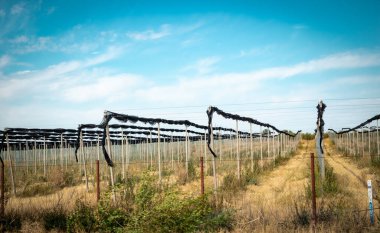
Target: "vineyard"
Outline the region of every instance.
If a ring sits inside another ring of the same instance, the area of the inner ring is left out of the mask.
[[[263,231],[267,232],[320,231],[349,231],[358,232],[379,230],[379,210],[377,191],[379,187],[380,161],[378,115],[353,128],[345,128],[338,131],[331,129],[326,135],[323,130],[323,111],[326,106],[319,108],[316,134],[311,137],[305,134],[283,130],[252,118],[226,112],[212,105],[207,111],[208,125],[201,125],[185,120],[174,120],[141,117],[106,111],[99,124],[82,124],[76,129],[5,128],[1,133],[1,221],[3,231],[42,232],[221,232],[229,231],[240,232]],[[214,125],[216,117],[237,124],[233,129]],[[372,207],[368,208],[367,179],[372,179],[373,193]],[[312,170],[315,155],[316,167]]]

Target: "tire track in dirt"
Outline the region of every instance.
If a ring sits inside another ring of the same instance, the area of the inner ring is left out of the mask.
[[[276,168],[259,179],[259,185],[252,185],[248,186],[244,196],[242,206],[248,205],[257,210],[288,209],[292,204],[295,201],[301,196],[305,196],[305,190],[308,180],[308,176],[307,172],[308,167],[309,151],[312,150],[311,147],[312,142],[303,140],[302,142],[302,149],[298,149],[295,156],[291,158],[284,164]]]
[[[368,169],[364,168],[360,168],[355,164],[336,151],[333,147],[330,140],[325,140],[325,144],[324,144],[327,156],[325,157],[328,164],[334,169],[334,173],[337,174],[339,183],[344,190],[349,192],[348,194],[351,196],[352,200],[359,204],[363,210],[368,208],[368,197],[367,180],[370,179],[374,180]],[[378,201],[374,198],[374,208],[379,207]]]

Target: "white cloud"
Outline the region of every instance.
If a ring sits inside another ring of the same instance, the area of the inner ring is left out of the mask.
[[[28,42],[29,38],[27,36],[23,35],[19,36],[9,41],[12,43],[16,43],[16,44],[20,43],[24,43]]]
[[[165,25],[161,25],[160,29],[157,31],[152,30],[148,30],[141,32],[133,32],[127,33],[127,36],[132,39],[137,40],[143,40],[141,41],[148,40],[156,40],[170,35],[171,34],[170,27],[168,24],[163,24]]]
[[[24,10],[25,4],[23,3],[19,3],[14,5],[13,5],[11,9],[11,13],[12,15],[21,14]]]
[[[0,57],[0,69],[6,66],[10,63],[11,59],[10,56],[6,55],[4,55]]]
[[[142,79],[142,77],[130,74],[122,74],[114,76],[107,76],[99,78],[95,80],[91,79],[90,83],[75,85],[65,90],[62,96],[67,100],[71,102],[81,102],[92,101],[100,99],[106,99],[112,101],[127,97],[132,94],[133,87],[135,87],[139,84]]]
[[[182,69],[182,71],[189,71],[194,70],[199,74],[207,74],[214,70],[214,65],[218,63],[221,59],[219,57],[213,56],[214,57],[209,57],[198,60],[197,62],[191,65],[187,66]]]
[[[24,96],[34,92],[39,93],[44,93],[49,90],[45,90],[46,86],[50,84],[58,81],[58,82],[66,77],[71,75],[76,72],[78,74],[87,68],[95,66],[114,59],[122,52],[122,48],[112,48],[114,47],[108,49],[105,53],[89,59],[68,61],[47,67],[46,69],[40,70],[23,72],[19,72],[9,75],[6,79],[0,80],[0,100],[8,99],[14,97],[20,96]]]
[[[290,66],[284,66],[268,68],[250,72],[242,73],[213,74],[211,75],[200,75],[197,77],[182,79],[176,83],[162,86],[158,85],[149,88],[141,89],[136,92],[139,98],[145,99],[152,102],[162,102],[164,101],[181,103],[188,102],[193,102],[196,100],[206,99],[209,101],[232,97],[238,93],[239,96],[247,96],[251,92],[259,88],[265,80],[290,78],[299,75],[338,69],[351,69],[367,67],[380,66],[380,54],[365,54],[341,53],[331,55],[323,58],[312,60]],[[213,62],[204,62],[210,64]]]

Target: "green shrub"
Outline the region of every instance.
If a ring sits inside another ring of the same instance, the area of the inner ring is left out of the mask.
[[[200,197],[194,197],[180,198],[177,192],[171,191],[173,192],[167,192],[160,198],[155,200],[155,202],[151,209],[135,212],[133,219],[127,230],[139,232],[195,232],[204,231],[208,232],[212,231],[216,231],[220,229],[232,229],[232,216],[229,212],[216,210],[206,196]]]
[[[68,216],[67,221],[67,231],[70,232],[78,232],[76,231],[92,232],[96,231],[98,225],[97,220],[94,209],[92,208],[87,204],[83,202],[77,200],[75,209],[73,213]]]
[[[112,232],[110,233],[119,232],[124,232],[124,227],[127,225],[128,221],[128,217],[129,217],[125,210],[121,209],[123,208],[111,207],[110,203],[104,202],[98,206],[99,230],[102,232]]]
[[[67,217],[62,207],[57,207],[59,208],[55,208],[45,213],[44,212],[42,217],[44,228],[49,231],[53,229],[57,229],[59,230],[66,231],[67,225]]]

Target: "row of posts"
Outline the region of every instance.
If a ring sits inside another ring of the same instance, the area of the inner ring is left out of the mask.
[[[360,130],[351,131],[346,133],[340,134],[332,134],[332,137],[338,149],[344,152],[348,155],[353,156],[363,156],[367,154],[371,156],[376,155],[380,160],[380,145],[379,132],[378,119],[376,122],[376,127],[361,127]]]

